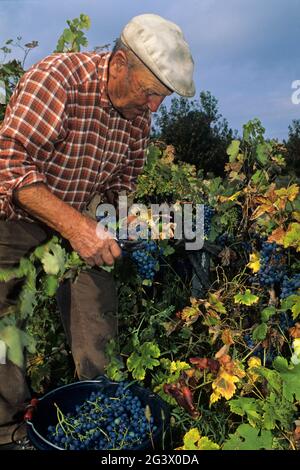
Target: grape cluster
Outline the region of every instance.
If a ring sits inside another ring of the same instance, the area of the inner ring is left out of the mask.
[[[299,273],[294,275],[294,276],[290,278],[286,275],[283,277],[283,281],[282,281],[280,298],[283,299],[291,295],[296,294],[297,294],[297,292],[300,287],[300,273]]]
[[[229,234],[226,232],[224,232],[224,233],[218,236],[216,240],[216,243],[222,247],[228,246],[229,245],[233,242],[233,238],[231,234]]]
[[[211,227],[211,220],[215,213],[215,210],[211,207],[207,205],[204,205],[204,235],[207,236],[209,235]]]
[[[279,315],[279,324],[282,331],[285,332],[290,328],[294,326],[295,325],[295,321],[293,318],[291,313],[289,312],[281,312]]]
[[[281,282],[285,274],[286,270],[286,260],[282,250],[274,241],[273,243],[263,242],[262,247],[260,253],[260,269],[257,274],[255,279],[258,279],[260,285],[263,286],[270,287]]]
[[[131,391],[127,389],[127,383],[120,383],[113,397],[106,395],[104,391],[92,392],[89,398],[80,405],[77,405],[74,413],[65,415],[58,408],[58,423],[54,426],[49,426],[48,431],[47,438],[50,442],[63,449],[70,450],[109,450],[130,449],[139,445],[148,439],[152,440],[152,435],[157,429],[152,416],[148,416],[138,397],[133,395]]]
[[[156,272],[158,263],[157,256],[160,252],[159,248],[155,241],[152,240],[143,244],[143,248],[134,251],[131,255],[131,257],[135,263],[137,267],[138,273],[143,279],[149,280],[153,280]]]

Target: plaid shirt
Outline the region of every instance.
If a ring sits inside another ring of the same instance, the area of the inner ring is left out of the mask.
[[[21,219],[32,220],[26,212],[14,205],[12,197],[15,189],[38,182],[44,182],[53,194],[80,211],[84,210],[89,202],[96,193],[103,194],[106,189],[133,191],[137,177],[142,171],[145,159],[145,149],[148,139],[151,115],[150,110],[131,121],[124,118],[113,108],[107,96],[108,65],[110,54],[84,53],[51,54],[28,70],[21,79],[9,103],[0,132],[0,219],[14,220]]]

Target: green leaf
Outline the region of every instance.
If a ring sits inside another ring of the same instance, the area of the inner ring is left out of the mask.
[[[268,182],[267,175],[265,171],[266,170],[257,170],[253,175],[251,178],[251,182],[252,180],[255,185],[267,184],[266,183]]]
[[[59,285],[59,281],[56,276],[52,275],[47,275],[45,279],[44,278],[43,288],[45,295],[49,297],[53,297],[56,293]]]
[[[90,28],[91,24],[90,18],[89,16],[84,14],[80,14],[80,27],[88,30]]]
[[[254,341],[261,341],[265,339],[268,331],[268,327],[266,323],[262,323],[255,328],[252,333],[252,337]]]
[[[24,288],[23,289],[20,295],[20,310],[21,318],[27,318],[27,317],[32,315],[34,311],[35,306],[37,305],[36,290],[32,290]]]
[[[120,381],[126,380],[128,376],[128,374],[124,369],[124,364],[119,358],[115,357],[114,358],[113,357],[105,370],[106,371],[106,375],[112,380],[119,382]]]
[[[226,441],[223,447],[224,450],[256,450],[265,449],[270,450],[272,449],[273,437],[271,432],[266,430],[259,430],[254,428],[247,424],[241,424],[236,430],[235,434],[230,434],[230,439]]]
[[[249,306],[250,306],[258,302],[259,298],[259,297],[251,293],[250,289],[246,289],[245,293],[243,294],[236,294],[234,297],[234,302],[236,303],[243,304]]]
[[[14,325],[7,326],[2,329],[0,324],[0,339],[6,343],[7,347],[7,358],[16,365],[20,368],[24,368],[24,349],[26,348],[29,352],[34,353],[35,351],[35,343],[34,339]]]
[[[213,309],[217,312],[221,314],[225,314],[227,313],[226,309],[224,305],[218,298],[215,294],[211,293],[209,293],[208,299]]]
[[[240,147],[240,141],[238,140],[233,140],[227,149],[227,155],[229,155],[229,160],[232,164],[235,161],[239,153]]]
[[[21,258],[20,262],[18,267],[14,268],[0,270],[0,282],[8,282],[13,279],[19,279],[27,275],[28,272],[32,265],[31,261],[30,260],[25,258]]]
[[[50,275],[54,275],[63,274],[65,270],[66,253],[64,249],[58,244],[54,244],[51,248],[52,253],[50,252],[46,252],[41,259],[45,272]]]
[[[66,28],[63,33],[63,37],[64,41],[68,43],[72,43],[75,37],[75,36],[72,32],[71,30]]]
[[[191,428],[184,436],[184,446],[179,449],[182,450],[218,450],[220,449],[219,445],[215,443],[205,436],[200,438],[200,434],[197,428]]]
[[[175,249],[169,244],[168,240],[162,240],[161,242],[160,240],[159,246],[163,251],[163,255],[166,256],[172,255],[175,251]]]
[[[276,312],[276,308],[273,306],[269,306],[262,310],[261,315],[261,320],[264,322],[268,322],[268,321],[272,315],[273,316]]]
[[[146,342],[139,347],[138,350],[132,353],[127,360],[127,365],[128,369],[132,374],[133,378],[139,380],[143,380],[145,377],[147,369],[152,369],[160,364],[157,359],[160,355],[160,351],[158,346],[153,342]]]
[[[288,360],[281,356],[277,356],[273,362],[273,367],[279,372],[285,372],[289,370]]]
[[[203,438],[202,436],[198,442],[198,446],[197,449],[205,451],[206,450],[219,450],[220,448],[220,446],[212,441],[208,437],[204,436]]]
[[[296,407],[291,403],[287,401],[284,397],[278,395],[277,393],[271,392],[269,397],[261,403],[264,412],[263,417],[263,427],[266,429],[271,430],[276,427],[276,422],[279,422],[280,426],[286,429],[290,429],[290,424],[293,420],[293,417],[296,411]]]
[[[281,395],[283,382],[281,376],[276,370],[272,370],[264,367],[256,367],[252,369],[254,372],[263,377],[267,380],[269,388],[274,391],[280,395]]]
[[[260,143],[257,145],[256,152],[256,157],[258,162],[265,166],[269,161],[268,155],[270,150],[270,146],[268,143],[264,142],[265,143]]]
[[[239,398],[230,400],[229,402],[230,410],[234,413],[242,416],[246,415],[248,420],[251,425],[255,427],[261,420],[261,415],[260,411],[259,400],[252,398],[241,397]]]
[[[278,357],[273,363],[274,367],[278,370],[281,378],[283,382],[283,395],[288,401],[293,402],[294,398],[299,401],[300,399],[300,364],[292,366],[287,366],[287,362],[284,358]]]
[[[186,450],[195,450],[197,449],[197,445],[195,444],[199,441],[200,437],[200,434],[197,428],[191,428],[184,436],[184,445],[183,449]]]
[[[295,294],[291,295],[282,301],[281,306],[281,310],[285,311],[290,310],[292,311],[292,315],[294,320],[299,316],[300,312],[300,295],[293,295]]]

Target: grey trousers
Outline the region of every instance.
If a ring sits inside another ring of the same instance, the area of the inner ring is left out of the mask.
[[[57,300],[63,324],[74,360],[77,374],[80,380],[91,379],[102,373],[107,362],[104,351],[107,341],[117,334],[117,297],[113,276],[100,268],[94,268],[88,271],[80,273],[75,283],[66,280],[59,288],[57,294]],[[30,223],[22,221],[0,221],[0,268],[6,268],[11,267],[19,263],[20,258],[31,252],[36,246],[47,241],[54,234],[45,227],[36,223]],[[10,434],[11,426],[2,426],[13,421],[19,411],[23,409],[25,403],[31,398],[25,378],[25,372],[8,360],[6,364],[0,364],[0,443],[5,441],[5,433]],[[21,283],[13,280],[7,283],[0,283],[0,317],[6,314],[7,308],[15,303]]]

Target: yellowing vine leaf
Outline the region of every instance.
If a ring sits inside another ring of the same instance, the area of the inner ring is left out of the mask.
[[[210,405],[217,401],[222,397],[228,400],[232,398],[236,390],[235,383],[239,382],[239,378],[236,376],[230,374],[223,370],[220,370],[218,377],[214,380],[212,384],[213,392],[210,397]]]
[[[259,271],[260,267],[260,259],[259,254],[255,252],[255,253],[250,254],[250,262],[246,265],[253,271],[251,272],[256,273]]]
[[[219,450],[219,445],[215,443],[206,437],[201,437],[199,431],[195,428],[193,428],[187,432],[184,437],[184,445],[181,447],[176,448],[176,450]]]
[[[297,184],[293,184],[287,188],[281,188],[275,191],[275,192],[279,199],[283,200],[293,201],[294,201],[299,193],[299,187]]]
[[[242,191],[239,191],[230,196],[219,196],[218,199],[221,203],[228,202],[232,202],[237,200]]]
[[[268,242],[270,243],[275,242],[280,245],[283,245],[284,243],[284,238],[286,234],[285,230],[281,227],[278,227],[278,228],[274,230],[270,236],[268,238]]]
[[[296,223],[291,223],[288,228],[284,238],[284,248],[293,247],[299,252],[300,252],[300,223],[294,222]]]
[[[234,297],[234,302],[236,303],[245,305],[250,306],[258,302],[259,298],[259,297],[251,293],[250,289],[246,289],[245,293],[243,294],[236,294]]]
[[[247,374],[249,377],[252,383],[255,383],[259,377],[259,375],[257,374],[255,369],[261,366],[261,359],[257,357],[252,356],[248,361],[248,365]]]

